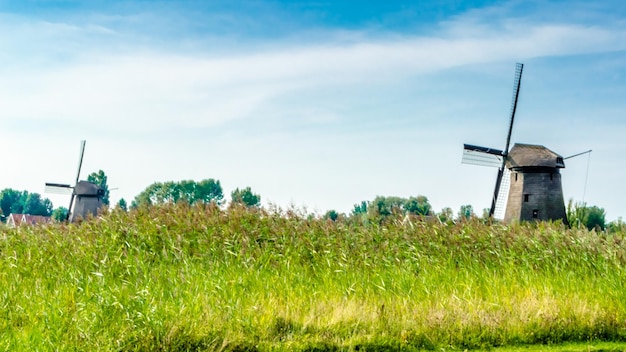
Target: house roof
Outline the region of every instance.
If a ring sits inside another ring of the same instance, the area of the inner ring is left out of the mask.
[[[533,167],[565,168],[563,157],[542,145],[536,145],[516,143],[509,152],[507,160],[507,168]]]
[[[51,217],[47,216],[34,215],[24,214],[15,214],[11,213],[7,218],[7,225],[16,227],[23,225],[31,225],[47,223],[51,222]]]

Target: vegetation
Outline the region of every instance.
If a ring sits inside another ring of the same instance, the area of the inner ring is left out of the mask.
[[[12,213],[48,216],[52,215],[53,207],[52,202],[46,198],[42,198],[40,194],[36,193],[30,193],[27,191],[19,191],[9,188],[7,188],[0,191],[0,216],[3,222],[6,217]]]
[[[364,201],[359,204],[355,204],[351,214],[355,215],[360,215],[372,218],[384,219],[390,216],[400,215],[398,214],[425,216],[432,215],[432,208],[426,196],[420,195],[420,196],[407,198],[391,196],[387,197],[383,196],[378,196],[373,200],[369,202]]]
[[[109,195],[110,193],[107,182],[107,177],[103,170],[99,170],[98,172],[93,172],[88,175],[87,181],[91,182],[101,187],[104,191],[104,196],[101,198],[102,202],[105,206],[109,206],[110,201],[109,200]]]
[[[116,205],[116,207],[124,211],[126,211],[128,210],[128,206],[126,200],[124,198],[120,198]]]
[[[567,206],[567,215],[570,226],[574,228],[586,227],[589,230],[605,231],[606,227],[606,214],[604,209],[597,206],[589,206],[585,203],[575,203],[570,199]]]
[[[153,205],[172,204],[180,202],[184,202],[188,204],[194,204],[199,203],[208,204],[213,202],[219,205],[223,200],[223,191],[219,180],[207,179],[198,182],[191,180],[187,180],[176,182],[171,181],[167,182],[157,182],[152,184],[139,194],[132,203],[132,208],[145,207]]]
[[[62,224],[1,230],[0,251],[0,348],[6,350],[167,350],[284,351],[485,349],[500,346],[600,341],[626,342],[626,232],[603,234],[576,229],[568,230],[558,224],[540,223],[505,226],[471,220],[448,225],[402,215],[384,218],[338,217],[336,222],[291,210],[239,207],[222,210],[214,204],[180,202],[124,211],[120,209],[81,224]]]
[[[54,209],[51,215],[52,218],[56,221],[64,221],[68,219],[68,209],[64,207],[59,207],[55,209]]]
[[[231,204],[239,204],[244,205],[250,207],[259,207],[261,204],[261,196],[257,194],[253,193],[250,187],[247,187],[241,190],[238,188],[231,192]]]

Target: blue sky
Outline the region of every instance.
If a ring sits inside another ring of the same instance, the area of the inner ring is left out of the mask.
[[[447,205],[457,211],[461,204],[472,204],[477,211],[489,206],[496,171],[460,163],[463,143],[504,148],[516,61],[525,64],[513,142],[542,144],[564,156],[593,148],[592,155],[568,160],[562,173],[565,197],[605,208],[610,221],[626,214],[625,158],[626,112],[626,4],[620,1],[502,1],[364,2],[342,1],[0,1],[0,146],[5,152],[5,166],[0,174],[0,189],[8,187],[42,193],[44,181],[71,182],[75,174],[80,139],[87,139],[84,174],[102,169],[108,174],[114,202],[122,196],[129,201],[154,181],[215,178],[220,180],[227,195],[235,188],[248,186],[261,195],[265,204],[302,207],[322,213],[329,209],[349,212],[354,204],[377,196],[426,195],[437,212]],[[57,206],[66,204],[66,198],[47,194]]]

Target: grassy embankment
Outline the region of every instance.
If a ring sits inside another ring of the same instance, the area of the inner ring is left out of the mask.
[[[626,234],[603,235],[546,224],[505,226],[474,223],[447,225],[414,222],[405,226],[393,221],[383,226],[313,220],[293,214],[282,214],[177,206],[128,213],[117,212],[90,223],[0,230],[0,349],[13,350],[342,350],[484,349],[489,347],[597,341],[626,341]]]

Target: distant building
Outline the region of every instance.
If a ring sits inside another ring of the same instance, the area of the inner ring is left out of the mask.
[[[48,216],[33,215],[25,214],[12,214],[7,215],[6,222],[7,227],[15,227],[27,225],[45,224],[51,222],[52,218]]]

